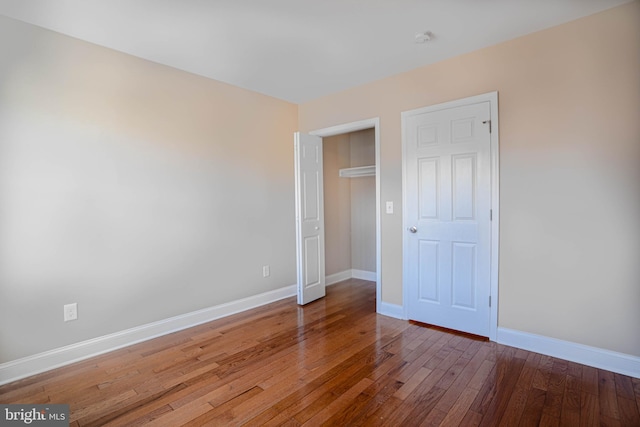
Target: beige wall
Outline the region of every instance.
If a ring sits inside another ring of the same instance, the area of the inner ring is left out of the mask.
[[[382,300],[388,303],[402,304],[402,202],[401,111],[498,90],[499,96],[500,141],[501,252],[499,262],[499,326],[640,356],[640,238],[640,22],[640,2],[636,1],[598,14],[422,68],[303,104],[299,110],[299,127],[302,132],[373,117],[380,117],[381,147],[381,200],[395,202],[396,214],[382,216]]]
[[[296,130],[298,106],[92,45],[0,16],[0,252],[0,363],[65,345],[286,286],[295,283],[295,243],[292,133]],[[78,302],[79,320],[63,324],[63,304]],[[271,277],[262,278],[263,264],[271,265]]]
[[[323,157],[325,236],[325,274],[330,275],[343,272],[352,269],[351,249],[351,189],[350,180],[339,177],[339,169],[350,167],[350,156],[349,133],[323,138]]]
[[[640,285],[640,190],[640,3],[636,1],[600,14],[304,104],[300,107],[102,48],[0,16],[0,342],[0,363],[295,283],[292,134],[373,117],[381,117],[381,196],[396,205],[395,215],[382,214],[382,300],[394,304],[402,304],[401,111],[496,90],[500,99],[501,187],[500,326],[568,340],[640,356]],[[62,323],[62,304],[79,302],[79,321]],[[261,278],[263,264],[271,264],[271,278]]]

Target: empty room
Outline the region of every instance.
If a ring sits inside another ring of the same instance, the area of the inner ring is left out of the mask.
[[[640,426],[640,0],[485,1],[203,1],[0,0],[0,425],[128,426],[247,425]]]

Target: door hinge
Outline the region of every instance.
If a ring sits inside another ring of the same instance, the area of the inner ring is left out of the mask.
[[[491,134],[492,130],[492,125],[491,120],[486,120],[481,123],[485,124],[489,124],[489,131]]]
[[[492,209],[490,209],[490,221],[492,221]]]
[[[491,296],[489,296],[489,307],[491,307]]]

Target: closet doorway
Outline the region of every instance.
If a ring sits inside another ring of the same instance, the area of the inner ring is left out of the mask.
[[[298,304],[304,304],[325,296],[325,286],[354,277],[374,281],[376,285],[376,306],[379,311],[381,298],[380,213],[380,179],[379,175],[380,153],[379,119],[375,118],[313,131],[308,135],[296,133],[295,137],[296,210],[297,267],[297,282]]]

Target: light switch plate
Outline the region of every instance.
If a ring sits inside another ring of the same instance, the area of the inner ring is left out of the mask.
[[[387,201],[386,204],[386,213],[389,214],[393,214],[393,202],[391,201]]]

